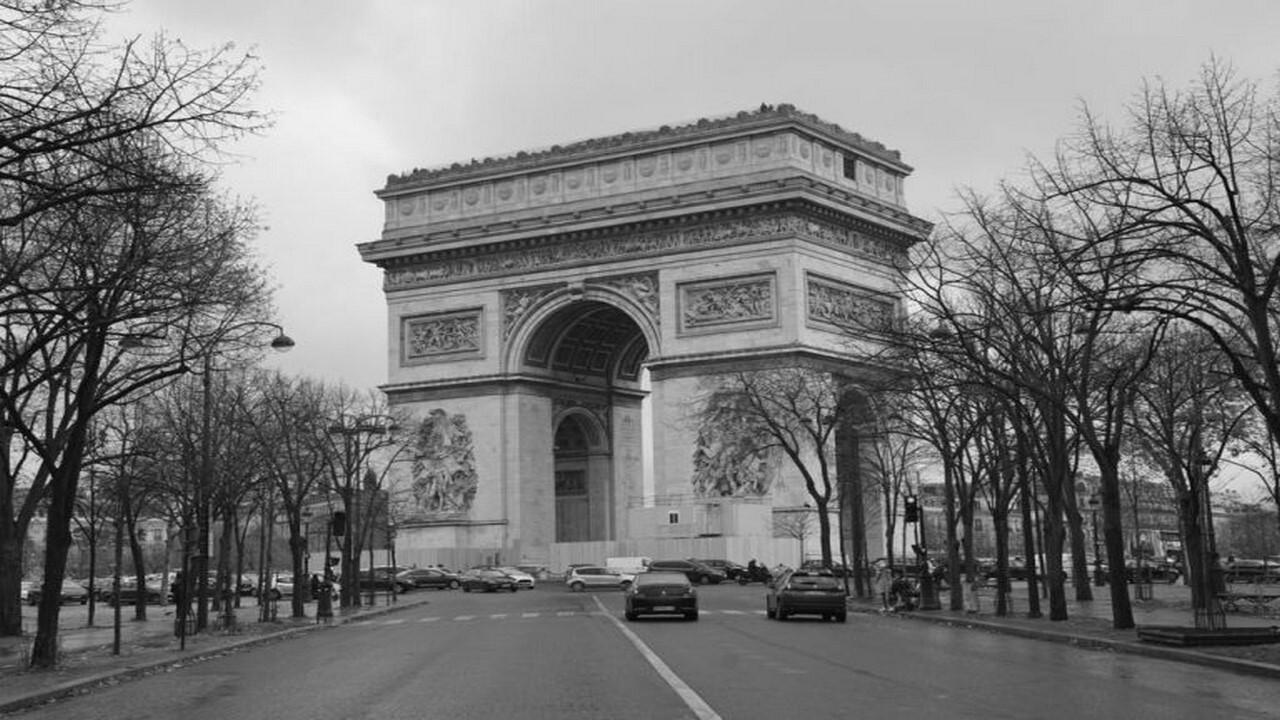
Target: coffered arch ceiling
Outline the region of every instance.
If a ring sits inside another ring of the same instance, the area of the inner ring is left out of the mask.
[[[565,307],[543,320],[528,342],[523,358],[524,365],[581,379],[591,378],[610,384],[618,380],[629,382],[638,382],[640,370],[649,353],[648,345],[640,328],[624,311],[603,302],[583,301]]]

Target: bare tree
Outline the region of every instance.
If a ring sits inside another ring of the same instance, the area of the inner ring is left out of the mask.
[[[760,452],[777,452],[782,454],[799,474],[817,515],[822,562],[826,567],[833,564],[831,521],[829,515],[832,503],[838,496],[838,482],[833,452],[837,430],[852,423],[864,423],[865,409],[858,400],[859,393],[837,376],[825,371],[801,367],[790,367],[735,373],[722,376],[708,394],[702,410],[704,422],[713,422],[726,413],[742,418],[741,426],[758,430],[748,440]],[[846,486],[844,495],[860,493],[859,489]],[[844,551],[846,545],[842,540],[839,550]],[[858,529],[848,528],[856,535]]]

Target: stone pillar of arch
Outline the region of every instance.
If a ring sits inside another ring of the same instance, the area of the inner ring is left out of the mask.
[[[706,453],[696,411],[717,375],[737,369],[809,362],[856,376],[875,339],[858,332],[900,313],[894,268],[931,226],[905,211],[903,181],[910,171],[896,152],[786,104],[684,126],[629,133],[503,158],[393,176],[379,193],[387,211],[381,239],[358,246],[364,260],[383,269],[388,311],[388,399],[418,427],[414,459],[395,470],[398,558],[459,565],[497,558],[510,563],[549,564],[553,558],[599,561],[604,553],[641,554],[715,536],[769,558],[771,509],[801,502],[794,483],[780,481],[764,492],[724,483],[694,484],[694,453]]]

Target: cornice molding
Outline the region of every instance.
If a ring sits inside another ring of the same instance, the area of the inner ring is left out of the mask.
[[[584,160],[611,154],[645,152],[657,147],[696,142],[729,134],[754,133],[778,127],[794,126],[814,133],[892,166],[906,174],[913,169],[902,162],[900,152],[803,111],[790,104],[783,103],[775,106],[763,104],[756,110],[739,112],[734,115],[715,118],[703,118],[688,124],[673,126],[664,125],[656,129],[629,132],[585,140],[534,151],[523,151],[507,156],[472,159],[468,164],[454,163],[445,167],[419,168],[400,174],[389,175],[382,194],[443,183],[460,183],[495,174],[525,171],[555,163]]]

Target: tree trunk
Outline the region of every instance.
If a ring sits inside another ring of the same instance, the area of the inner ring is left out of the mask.
[[[1068,522],[1070,549],[1072,560],[1072,580],[1077,601],[1087,602],[1094,600],[1087,559],[1087,554],[1082,514],[1078,507],[1075,491],[1065,493],[1064,500]]]
[[[1131,629],[1135,626],[1127,585],[1127,574],[1125,558],[1125,546],[1123,534],[1120,501],[1119,475],[1114,463],[1100,465],[1101,483],[1101,495],[1104,522],[1103,531],[1110,571],[1110,581],[1109,586],[1114,629]]]
[[[12,511],[4,511],[0,507],[0,636],[20,636],[22,632],[22,610],[20,594],[20,582],[23,575],[22,560],[25,541],[25,528],[8,519],[13,517]],[[0,500],[0,505],[6,504]]]
[[[1007,518],[1000,513],[991,513],[995,532],[995,548],[997,564],[997,588],[996,615],[1002,617],[1007,616],[1011,610],[1009,603],[1011,588],[1009,577],[1009,531],[1007,523]]]
[[[829,499],[814,498],[819,524],[819,534],[821,554],[821,562],[824,567],[830,567],[834,564],[831,549],[831,525],[828,513]]]
[[[961,560],[956,530],[955,477],[956,470],[954,455],[951,459],[944,458],[944,503],[946,550],[948,568],[949,598],[949,608],[954,611],[964,611],[964,594],[961,579]]]
[[[67,554],[73,542],[70,526],[74,507],[76,483],[84,444],[73,439],[63,456],[76,459],[54,470],[50,478],[47,518],[43,590],[40,601],[37,622],[37,632],[32,648],[30,664],[33,668],[54,668],[58,662],[58,623],[61,606],[61,583],[65,575]]]

